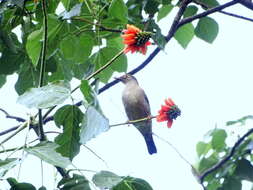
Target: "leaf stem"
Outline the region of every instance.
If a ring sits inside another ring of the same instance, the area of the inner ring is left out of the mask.
[[[124,49],[122,49],[119,53],[114,56],[110,61],[107,62],[109,63],[107,63],[91,74],[85,78],[85,80],[89,80],[104,70],[108,67],[119,57],[124,53]],[[72,93],[76,91],[80,86],[79,84],[78,86],[74,88],[71,92]]]
[[[43,29],[44,27],[43,34],[44,32],[43,39],[42,47],[41,58],[41,65],[40,70],[39,83],[39,87],[42,87],[44,84],[44,79],[46,63],[46,52],[47,48],[48,26],[47,14],[46,5],[46,0],[42,0],[42,4],[43,20]],[[45,137],[43,126],[43,122],[42,109],[40,109],[38,110],[39,120],[39,126],[38,124],[39,130],[40,140],[42,141],[46,140],[46,135]]]

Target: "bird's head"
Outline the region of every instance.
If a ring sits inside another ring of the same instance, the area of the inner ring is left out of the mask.
[[[116,79],[122,82],[122,83],[126,84],[130,82],[136,82],[138,85],[137,79],[133,76],[129,74],[126,74],[120,77],[115,77],[115,79]]]

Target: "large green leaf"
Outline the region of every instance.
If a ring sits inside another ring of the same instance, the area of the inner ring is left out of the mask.
[[[95,91],[92,89],[87,80],[82,80],[80,87],[80,89],[83,95],[85,100],[84,102],[86,106],[86,107],[91,106],[93,106],[97,108],[100,106],[98,106],[98,102],[97,100]]]
[[[174,37],[183,48],[186,48],[190,41],[193,39],[194,35],[194,27],[192,23],[187,23],[189,24],[186,24],[179,28],[175,34]]]
[[[92,37],[88,35],[83,34],[79,36],[77,37],[79,38],[72,36],[74,35],[70,35],[62,40],[61,40],[60,44],[60,48],[63,55],[65,59],[73,61],[76,63],[84,63],[91,53],[93,46],[93,41]]]
[[[163,5],[159,10],[157,17],[157,21],[159,21],[167,16],[172,10],[174,6],[170,4],[166,5]]]
[[[147,14],[149,14],[154,15],[157,11],[158,13],[159,8],[158,10],[159,2],[155,0],[147,0],[145,1],[144,2],[144,9]]]
[[[126,24],[127,23],[128,11],[127,7],[124,2],[123,0],[112,0],[110,5],[108,13],[110,17],[111,16],[120,20]]]
[[[119,184],[112,188],[114,189],[111,190],[153,190],[153,189],[149,184],[149,183],[142,179],[138,178],[129,177],[125,177]]]
[[[69,83],[64,82],[62,81],[58,81],[42,87],[38,88],[33,88],[29,90],[20,96],[18,98],[17,102],[26,106],[29,108],[39,108],[43,109],[44,108],[48,108],[62,103],[68,98],[71,96],[70,86]]]
[[[43,35],[42,29],[38,30],[37,30],[31,33],[30,34],[27,39],[26,48],[28,54],[34,66],[36,67],[38,63],[41,51],[42,37],[42,33]]]
[[[15,85],[15,89],[18,94],[20,95],[24,93],[30,88],[38,86],[39,76],[39,71],[35,69],[30,61],[31,60],[26,60],[27,62],[22,65],[19,71],[18,75],[18,79]]]
[[[106,131],[109,130],[109,123],[108,119],[104,117],[101,113],[97,111],[94,107],[90,106],[91,107],[88,107],[85,114],[85,118],[83,121],[80,134],[80,143],[84,144],[91,139],[95,137],[101,133]]]
[[[91,190],[90,185],[89,187],[89,182],[85,177],[80,175],[74,174],[72,178],[62,178],[62,180],[58,183],[57,187],[61,189],[59,190]]]
[[[214,0],[198,0],[196,1],[204,5],[209,8],[214,7],[219,5],[218,1]]]
[[[221,129],[217,129],[213,131],[212,135],[212,139],[211,143],[213,148],[214,149],[218,151],[222,151],[226,146],[225,139],[226,141],[227,134],[225,130]]]
[[[64,168],[71,164],[69,158],[63,156],[57,152],[56,153],[56,149],[60,146],[52,142],[42,142],[32,147],[25,148],[25,151],[33,155],[50,164]]]
[[[253,167],[250,161],[249,161],[245,159],[243,159],[239,160],[236,164],[236,168],[234,174],[236,177],[242,180],[247,180],[251,182],[253,182]]]
[[[209,17],[204,17],[200,19],[195,29],[195,35],[201,39],[209,43],[212,43],[214,41],[218,34],[219,28],[218,23],[213,19]]]
[[[96,76],[100,79],[99,80],[105,83],[109,80],[112,75],[114,71],[122,72],[126,71],[127,67],[127,59],[125,54],[123,54],[113,62],[110,66],[105,69],[99,74]],[[95,53],[91,58],[91,62],[96,65],[95,66],[96,70],[103,66],[111,60],[115,55],[119,53],[119,50],[115,48],[107,47],[104,48],[100,49],[99,52]]]
[[[211,145],[208,143],[206,143],[201,141],[197,143],[196,148],[197,153],[200,158],[203,154],[204,155],[207,154],[210,149],[211,149]]]
[[[0,75],[0,89],[6,82],[6,75]]]
[[[184,12],[183,16],[185,17],[183,18],[189,17],[195,15],[198,11],[198,7],[194,6],[195,5],[192,5],[188,6]]]
[[[70,158],[71,160],[79,153],[80,149],[80,145],[79,141],[80,137],[80,126],[82,122],[83,118],[83,114],[80,109],[76,106],[72,105],[66,105],[57,110],[57,111],[54,116],[54,119],[57,126],[63,126],[63,133],[57,136],[55,140],[56,143],[60,145],[56,150],[64,156]]]
[[[20,160],[16,158],[8,158],[4,160],[0,160],[0,178],[2,178],[7,172],[21,162],[20,161]]]
[[[160,27],[159,26],[154,20],[153,18],[151,21],[150,19],[149,26],[149,31],[152,31],[153,33],[152,38],[158,46],[159,48],[164,49],[167,42],[164,35],[160,32],[162,32]]]
[[[98,187],[102,189],[110,188],[108,189],[110,189],[115,186],[123,180],[123,178],[109,171],[100,171],[100,172],[95,174],[92,179],[93,183]]]
[[[240,190],[242,189],[242,185],[241,181],[236,178],[232,177],[228,177],[230,178],[226,178],[224,181],[223,186],[217,189],[218,190]]]
[[[19,69],[20,65],[22,65],[24,61],[25,55],[21,52],[17,53],[13,53],[10,49],[4,49],[0,58],[0,74],[8,75],[13,73]]]

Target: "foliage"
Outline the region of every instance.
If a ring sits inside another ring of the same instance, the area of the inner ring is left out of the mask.
[[[213,43],[219,32],[219,26],[216,20],[209,16],[208,9],[220,5],[216,0],[198,1],[145,0],[141,1],[137,0],[56,0],[52,1],[40,0],[0,0],[0,88],[6,83],[7,76],[17,74],[18,78],[15,85],[15,90],[19,94],[18,103],[23,104],[28,108],[39,109],[39,114],[31,118],[27,125],[29,129],[33,129],[39,137],[44,133],[43,126],[53,119],[58,130],[53,142],[43,139],[37,139],[35,144],[31,145],[26,142],[24,146],[8,150],[14,152],[18,150],[22,150],[56,167],[63,177],[57,183],[57,187],[62,190],[93,189],[91,183],[97,187],[103,189],[107,188],[113,190],[153,190],[146,180],[129,176],[119,176],[109,171],[101,171],[92,176],[92,183],[85,176],[74,173],[70,175],[71,162],[80,151],[80,147],[103,132],[110,130],[109,121],[104,115],[97,97],[99,93],[98,84],[107,84],[115,72],[127,72],[127,56],[121,53],[124,47],[120,36],[127,24],[133,24],[141,29],[152,33],[152,38],[159,51],[164,48],[167,43],[173,36],[183,48],[187,48],[195,36],[209,43]],[[208,133],[209,141],[200,141],[197,145],[198,162],[194,170],[201,183],[207,182],[207,190],[214,190],[229,189],[240,190],[242,180],[253,182],[253,170],[251,153],[252,147],[252,135],[241,141],[235,152],[227,143],[228,134],[227,130],[216,128]],[[8,171],[15,167],[21,162],[21,158],[9,157],[0,161],[0,176],[3,180]],[[31,183],[19,182],[13,178],[6,178],[11,189],[25,189],[30,190],[37,189]],[[158,23],[169,17],[175,19],[166,37]],[[219,168],[203,178],[200,176],[224,158],[232,151],[233,155]],[[83,93],[83,99],[74,105],[72,93],[78,89]],[[248,116],[237,121],[228,122],[229,126],[238,122],[244,124],[245,119],[253,117]],[[77,79],[81,84],[76,87],[71,86],[72,79]],[[176,17],[172,13],[179,8],[181,14]],[[204,10],[207,14],[203,16],[194,17]],[[66,100],[72,100],[72,104],[66,103]],[[4,142],[12,138],[3,141],[0,146],[5,146]],[[45,190],[47,187],[40,187],[39,190]],[[187,18],[188,22],[181,25]],[[40,110],[43,109],[44,116]]]

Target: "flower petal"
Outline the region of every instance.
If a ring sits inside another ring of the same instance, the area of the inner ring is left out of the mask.
[[[167,123],[167,127],[170,128],[171,128],[172,124],[173,124],[173,120],[169,119]]]
[[[157,122],[161,122],[169,120],[168,119],[168,118],[166,114],[161,114],[156,117],[157,121]]]

